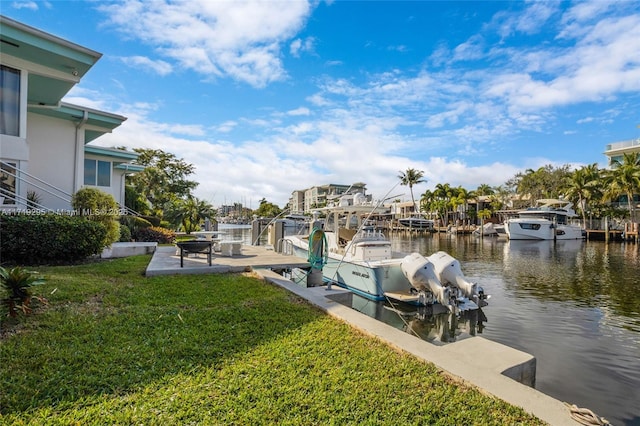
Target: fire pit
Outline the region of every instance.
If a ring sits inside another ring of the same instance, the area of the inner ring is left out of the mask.
[[[181,269],[183,266],[183,258],[185,254],[194,253],[207,253],[209,266],[213,265],[212,264],[212,251],[213,241],[201,240],[192,240],[188,241],[184,241],[176,243],[180,250],[180,263]]]

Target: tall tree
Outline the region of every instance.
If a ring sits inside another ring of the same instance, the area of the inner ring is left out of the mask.
[[[199,230],[201,225],[206,218],[212,218],[215,214],[215,210],[211,204],[190,195],[182,199],[174,199],[165,206],[165,216],[173,226],[177,228],[181,227],[187,234]]]
[[[528,169],[523,173],[519,173],[511,180],[506,184],[511,186],[515,185],[518,194],[523,198],[528,197],[530,204],[534,204],[536,200],[547,198],[559,198],[562,193],[563,185],[567,176],[571,174],[569,165],[565,165],[561,167],[555,167],[549,164],[536,170]]]
[[[434,194],[431,190],[427,189],[422,193],[420,201],[420,205],[421,211],[428,212],[432,212],[434,209],[434,205],[435,198]]]
[[[599,192],[600,185],[599,172],[596,162],[593,164],[577,169],[565,179],[566,183],[565,196],[577,205],[581,212],[583,223],[583,228],[586,228],[586,215],[587,207],[590,202]]]
[[[409,168],[404,172],[400,171],[398,177],[400,180],[402,185],[409,186],[412,202],[413,207],[415,211],[416,205],[413,192],[413,186],[427,181],[423,179],[424,173],[425,172],[411,168]]]
[[[486,184],[480,184],[474,192],[476,196],[490,195],[494,194],[494,190],[490,185]]]
[[[475,196],[470,192],[461,186],[454,188],[451,200],[451,207],[454,212],[458,212],[458,208],[462,206],[465,213],[468,209],[468,201]]]
[[[436,199],[436,203],[441,214],[444,219],[445,225],[448,223],[448,214],[450,206],[450,202],[453,195],[453,190],[450,185],[451,184],[445,183],[443,184],[439,183],[435,186],[434,195]]]
[[[155,215],[162,217],[164,206],[174,199],[181,199],[191,195],[191,191],[197,187],[198,183],[187,179],[196,170],[193,165],[188,163],[172,154],[158,149],[148,149],[138,148],[133,150],[139,154],[136,163],[145,167],[143,171],[131,177],[131,181],[136,191],[144,196],[150,204]]]
[[[259,207],[254,212],[254,214],[260,217],[269,217],[273,218],[276,217],[282,213],[282,210],[276,205],[268,201],[264,198],[262,198],[259,203]]]
[[[640,153],[637,152],[623,154],[622,160],[612,160],[612,168],[609,173],[611,179],[609,187],[609,192],[611,196],[615,196],[626,195],[630,218],[634,221],[634,205],[633,200],[634,194],[640,193]]]

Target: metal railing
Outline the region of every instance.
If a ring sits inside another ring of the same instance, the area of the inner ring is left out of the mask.
[[[48,183],[41,179],[24,171],[10,172],[11,169],[16,170],[15,165],[0,160],[0,164],[4,166],[3,173],[15,178],[17,188],[19,184],[27,184],[28,187],[37,189],[71,205],[71,200],[72,194],[69,193]],[[35,200],[31,200],[17,193],[13,193],[5,189],[0,188],[3,197],[13,201],[15,205],[23,205],[33,209],[41,209],[45,211],[51,211],[53,210]],[[6,207],[7,205],[2,205]]]
[[[609,144],[606,147],[606,152],[610,151],[628,148],[639,146],[640,148],[640,138],[635,139],[631,140],[617,142]]]
[[[38,177],[21,170],[14,172],[10,172],[17,169],[14,165],[0,160],[0,164],[4,166],[3,173],[14,178],[16,183],[16,188],[22,185],[27,185],[28,190],[38,190],[50,195],[55,198],[62,201],[70,206],[72,205],[72,194],[69,193],[51,184]],[[29,210],[40,210],[46,212],[53,212],[54,210],[34,199],[30,199],[29,196],[25,197],[17,192],[12,192],[4,188],[0,187],[0,208],[6,208],[11,209],[23,207]],[[118,208],[127,215],[136,216],[140,216],[140,213],[128,207],[118,203]],[[11,200],[14,204],[3,204],[6,199]]]

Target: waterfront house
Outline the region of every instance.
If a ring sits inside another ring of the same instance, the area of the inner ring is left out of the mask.
[[[4,210],[20,210],[26,208],[29,200],[38,200],[37,208],[45,210],[69,210],[71,195],[84,186],[95,187],[113,196],[124,207],[124,181],[127,174],[142,170],[139,166],[130,163],[138,157],[136,153],[93,146],[91,142],[121,125],[127,117],[64,102],[62,98],[72,89],[100,58],[102,54],[0,15],[0,38],[1,44],[0,75],[0,207]]]

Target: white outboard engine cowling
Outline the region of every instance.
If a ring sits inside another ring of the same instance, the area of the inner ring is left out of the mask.
[[[428,259],[418,253],[413,253],[403,258],[401,262],[401,269],[413,287],[420,291],[429,291],[433,294],[435,299],[441,304],[445,306],[450,305],[450,292],[448,288],[443,287],[434,270],[434,267]]]
[[[444,251],[439,251],[426,258],[433,264],[435,272],[441,283],[455,286],[468,298],[472,299],[478,296],[478,288],[477,284],[466,280],[462,271],[459,261]]]

